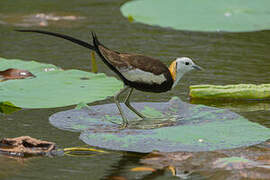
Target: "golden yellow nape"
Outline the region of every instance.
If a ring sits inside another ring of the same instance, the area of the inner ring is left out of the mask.
[[[171,74],[174,81],[176,80],[176,60],[172,62],[169,68],[169,70]]]

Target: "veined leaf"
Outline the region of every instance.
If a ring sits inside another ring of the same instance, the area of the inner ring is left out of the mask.
[[[104,99],[109,96],[112,96],[123,87],[122,82],[112,77],[108,77],[104,74],[100,73],[98,74],[77,70],[63,70],[60,68],[50,64],[45,64],[32,61],[11,60],[9,59],[0,58],[0,69],[15,68],[28,70],[36,76],[35,78],[5,81],[0,83],[0,102],[8,101],[18,107],[25,108],[50,108],[66,106],[82,103],[88,103]]]
[[[169,27],[180,30],[203,31],[212,31],[241,32],[265,30],[270,28],[270,15],[269,10],[270,4],[270,0],[262,0],[258,1],[250,0],[177,0],[170,0],[166,1],[162,0],[138,0],[136,1],[130,1],[124,4],[121,8],[123,15],[129,19],[132,17],[135,21],[153,25],[158,25],[164,27]]]

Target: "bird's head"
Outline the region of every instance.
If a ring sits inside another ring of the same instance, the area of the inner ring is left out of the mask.
[[[173,84],[172,88],[175,87],[175,86],[181,78],[185,73],[190,71],[194,69],[198,70],[202,70],[202,68],[194,63],[190,58],[186,57],[181,57],[179,58],[178,58],[174,61],[171,64],[169,68],[170,71],[173,79],[174,80],[174,84]]]

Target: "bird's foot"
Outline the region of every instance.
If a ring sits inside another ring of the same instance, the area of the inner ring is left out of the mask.
[[[111,120],[107,120],[110,122],[119,126],[119,129],[124,129],[128,127],[128,123],[122,122],[124,123],[119,124],[121,123],[117,123]]]
[[[126,122],[125,122],[119,126],[119,129],[126,129],[128,127],[128,123]]]
[[[119,128],[120,129],[126,129],[128,127],[128,123],[124,123],[120,125]]]

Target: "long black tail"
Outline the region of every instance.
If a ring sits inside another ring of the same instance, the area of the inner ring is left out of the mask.
[[[126,85],[128,84],[128,82],[126,78],[118,71],[116,67],[115,67],[104,57],[100,51],[99,46],[100,45],[106,48],[103,44],[100,43],[95,33],[93,32],[92,31],[93,45],[94,47],[96,52],[104,63],[114,72],[121,78]],[[119,53],[115,51],[113,51],[116,53]]]
[[[79,40],[75,38],[65,35],[57,33],[50,32],[41,30],[16,30],[14,31],[23,32],[31,32],[45,34],[49,35],[54,36],[65,39],[74,43],[82,46],[95,51],[99,56],[103,62],[123,80],[126,85],[127,80],[125,78],[110,62],[104,57],[100,51],[98,46],[101,45],[104,47],[105,47],[104,45],[100,43],[95,33],[93,32],[92,31],[93,45],[90,44],[81,40]]]
[[[95,47],[92,45],[84,41],[77,39],[74,38],[69,36],[57,33],[50,32],[41,30],[16,30],[14,31],[23,32],[32,32],[36,33],[45,34],[49,35],[54,36],[65,39],[72,42],[87,48],[92,50],[96,51]]]

